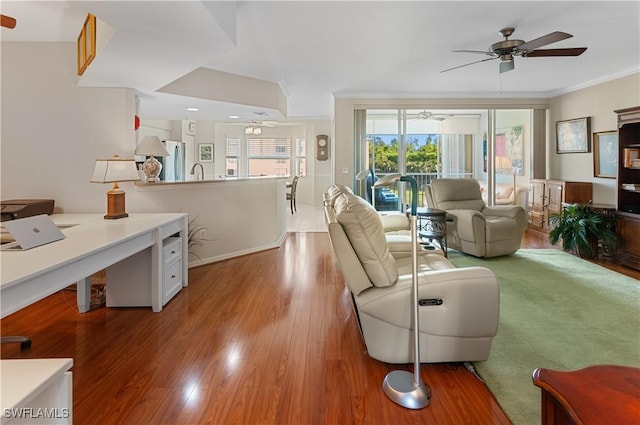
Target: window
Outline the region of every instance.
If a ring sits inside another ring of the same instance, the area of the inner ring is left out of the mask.
[[[226,177],[239,177],[239,165],[241,149],[240,146],[242,141],[238,138],[226,138],[226,162],[225,173]]]
[[[285,177],[290,175],[291,140],[283,138],[250,138],[247,140],[248,164],[248,171],[249,177]]]
[[[301,176],[306,176],[306,138],[296,138],[295,143],[295,160],[294,158],[295,163],[294,167],[296,175]]]

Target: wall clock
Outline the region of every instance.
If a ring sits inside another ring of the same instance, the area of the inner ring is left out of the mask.
[[[316,154],[317,160],[323,161],[328,159],[328,152],[329,148],[328,137],[327,135],[317,135],[316,138],[317,139]]]

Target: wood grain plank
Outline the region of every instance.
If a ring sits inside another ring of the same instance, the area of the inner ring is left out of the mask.
[[[78,314],[75,305],[75,293],[67,291],[57,293],[0,321],[2,335],[27,334],[33,338],[33,348],[21,353],[17,345],[2,346],[1,358],[74,357],[74,420],[80,424],[252,424],[268,425],[297,424],[479,424],[507,424],[511,423],[486,387],[460,364],[425,364],[422,369],[423,380],[432,388],[432,398],[430,406],[417,411],[407,410],[388,400],[381,388],[383,378],[389,371],[400,368],[411,370],[412,365],[390,365],[370,358],[367,354],[348,293],[334,259],[327,233],[291,233],[282,247],[191,269],[189,273],[190,283],[158,314],[147,308],[96,308],[85,314]]]

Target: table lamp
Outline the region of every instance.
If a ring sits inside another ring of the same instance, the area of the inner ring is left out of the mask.
[[[421,381],[420,373],[419,317],[418,300],[417,231],[417,183],[414,177],[397,174],[392,174],[382,177],[374,183],[374,187],[389,185],[397,181],[407,182],[411,185],[412,193],[412,200],[410,217],[411,221],[412,265],[412,300],[414,343],[414,373],[402,370],[390,371],[383,380],[383,391],[391,400],[404,407],[412,409],[419,409],[425,407],[429,404],[431,395],[429,387]]]
[[[119,188],[118,183],[126,181],[139,181],[140,177],[137,172],[135,161],[132,159],[121,159],[117,154],[111,159],[103,160],[99,158],[96,162],[93,176],[90,181],[93,183],[114,183],[113,188],[107,192],[107,214],[103,217],[106,219],[116,219],[129,217],[125,210],[125,192]]]
[[[143,170],[145,174],[147,182],[156,182],[162,169],[162,164],[154,156],[169,156],[170,154],[157,136],[145,136],[135,149],[135,155],[150,156],[143,165]]]

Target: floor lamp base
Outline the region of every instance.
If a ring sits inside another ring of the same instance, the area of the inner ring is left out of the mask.
[[[394,370],[387,374],[382,384],[383,390],[388,397],[396,403],[406,408],[413,409],[418,409],[426,407],[429,404],[431,396],[430,388],[420,380],[418,385],[415,384],[414,374],[403,370]]]

